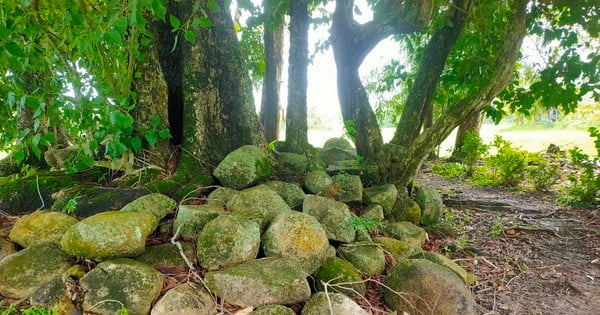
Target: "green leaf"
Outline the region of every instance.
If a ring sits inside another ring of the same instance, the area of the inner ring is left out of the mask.
[[[195,17],[192,21],[192,27],[196,28],[199,27],[210,27],[214,26],[214,24],[211,20],[206,17]]]
[[[184,32],[184,37],[189,43],[194,44],[195,44],[197,39],[195,33],[193,31],[189,30],[188,30]]]
[[[161,120],[159,116],[156,116],[151,119],[151,125],[153,128],[157,128],[160,124]]]
[[[127,129],[133,126],[133,118],[129,115],[124,114],[118,111],[117,111],[110,113],[110,122],[115,126],[120,129]]]
[[[154,147],[158,141],[157,135],[156,132],[153,131],[145,133],[145,138],[147,142],[148,142],[151,147]]]
[[[24,151],[22,150],[16,150],[18,151],[14,151],[13,155],[18,164],[19,164],[24,160],[26,155]]]
[[[207,4],[207,8],[212,12],[215,13],[220,11],[221,10],[216,0],[208,0]]]
[[[171,25],[173,29],[173,31],[176,31],[180,29],[181,23],[180,19],[175,16],[171,14],[169,17],[169,20]]]
[[[164,22],[165,21],[166,13],[166,8],[161,0],[153,0],[150,6],[151,8],[152,13],[162,21]]]
[[[11,54],[14,56],[21,57],[26,57],[26,55],[24,51],[22,49],[17,43],[13,41],[14,42],[10,42],[5,45],[5,49]]]
[[[31,141],[32,145],[33,145],[37,147],[39,145],[41,138],[41,136],[38,132],[32,139]]]
[[[41,159],[41,151],[38,146],[39,145],[36,145],[32,143],[31,144],[30,146],[35,156],[39,159]]]
[[[110,32],[105,33],[103,37],[108,43],[115,44],[121,44],[122,42],[122,37],[120,33],[115,29],[114,28],[109,31]]]
[[[25,129],[19,133],[19,134],[17,138],[17,142],[19,142],[23,141],[23,139],[32,131],[28,128]]]
[[[165,129],[167,128],[160,130],[159,132],[159,136],[164,139],[167,139],[172,138],[172,134],[171,136],[169,129]]]
[[[141,151],[142,146],[142,142],[140,138],[138,137],[133,137],[131,140],[131,146],[132,148],[136,153]]]

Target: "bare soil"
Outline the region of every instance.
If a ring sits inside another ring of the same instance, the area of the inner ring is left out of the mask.
[[[470,287],[478,303],[490,314],[600,314],[600,209],[577,210],[561,207],[552,201],[552,196],[473,186],[457,181],[444,179],[424,170],[417,180],[421,184],[431,185],[439,189],[450,212],[450,218],[459,229],[457,236],[445,238],[431,238],[427,246],[429,250],[445,253],[470,272],[478,276],[478,280]]]

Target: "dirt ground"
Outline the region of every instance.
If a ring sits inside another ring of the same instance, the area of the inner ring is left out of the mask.
[[[437,177],[426,170],[418,177],[418,183],[435,186],[441,191],[455,223],[460,229],[454,238],[431,239],[427,245],[432,250],[445,253],[479,278],[471,288],[478,303],[487,310],[487,314],[569,314],[573,315],[600,314],[600,209],[590,210],[576,210],[560,207],[547,196],[513,192],[495,188],[483,188]]]

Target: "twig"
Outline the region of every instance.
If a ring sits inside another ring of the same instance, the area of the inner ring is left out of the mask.
[[[45,207],[45,203],[40,191],[39,184],[39,177],[40,176],[36,175],[36,186],[38,195],[42,203],[42,205],[35,211],[43,209]]]

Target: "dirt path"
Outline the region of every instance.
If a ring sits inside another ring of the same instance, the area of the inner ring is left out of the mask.
[[[449,181],[426,172],[418,178],[418,183],[435,186],[442,192],[447,206],[453,210],[455,224],[460,228],[456,238],[432,239],[428,245],[434,250],[447,253],[469,271],[478,276],[479,280],[471,288],[478,302],[491,314],[600,314],[600,210],[576,210],[561,208],[549,201],[543,201],[543,196],[470,186],[456,181]]]

